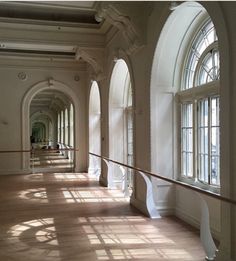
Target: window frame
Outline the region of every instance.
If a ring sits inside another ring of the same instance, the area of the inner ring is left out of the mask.
[[[195,34],[192,33],[192,41],[189,41],[189,45],[187,47],[187,51],[183,65],[182,70],[181,85],[180,83],[181,88],[176,94],[177,107],[178,127],[177,136],[178,134],[178,163],[179,161],[178,167],[179,173],[178,178],[182,181],[199,187],[203,189],[210,190],[219,193],[220,191],[220,185],[211,184],[208,177],[208,182],[203,181],[199,179],[198,167],[199,165],[199,147],[198,149],[199,138],[198,127],[199,129],[198,120],[199,114],[198,109],[198,105],[200,100],[207,99],[211,99],[215,97],[219,97],[219,105],[220,103],[220,79],[210,81],[200,85],[199,75],[200,75],[202,63],[208,53],[212,50],[219,51],[218,44],[218,40],[211,43],[207,46],[201,54],[198,60],[193,73],[193,87],[186,87],[183,85],[189,86],[186,81],[190,76],[187,76],[187,72],[191,55],[191,49],[193,45],[196,41],[196,37],[198,37],[201,30],[205,27],[207,23],[211,22],[209,17],[203,19],[201,23],[198,23],[198,27],[194,29],[197,30]],[[193,124],[192,142],[193,150],[193,161],[192,165],[193,169],[193,176],[183,176],[182,169],[182,135],[182,105],[191,103],[193,107],[193,114],[192,118]],[[211,129],[211,125],[208,124],[208,130]],[[211,134],[212,133],[208,133],[208,141]],[[219,65],[218,72],[220,72],[220,60]],[[208,151],[211,146],[212,145],[208,144]],[[211,159],[211,153],[207,156]],[[220,167],[219,169],[219,179],[220,177]],[[217,36],[213,39],[218,39]],[[219,127],[220,129],[220,122]],[[220,147],[220,141],[219,144]],[[220,157],[220,151],[219,154]]]

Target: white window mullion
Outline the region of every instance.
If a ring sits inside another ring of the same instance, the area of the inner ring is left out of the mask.
[[[211,123],[212,118],[211,115],[212,117],[211,108],[211,100],[208,96],[208,184],[211,184],[211,149],[212,151],[211,146],[211,135],[212,137],[211,130]]]
[[[197,165],[198,159],[198,145],[197,147],[198,142],[198,138],[196,134],[197,132],[197,128],[198,124],[197,123],[198,119],[197,115],[198,111],[198,105],[196,101],[194,101],[193,107],[194,105],[193,116],[193,160],[193,177],[196,182],[198,178],[198,163]]]

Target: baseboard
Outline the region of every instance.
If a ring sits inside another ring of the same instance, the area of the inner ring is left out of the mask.
[[[196,228],[200,230],[200,221],[198,220],[193,216],[179,208],[175,208],[175,216],[187,223]],[[212,237],[218,240],[220,239],[220,232],[213,228],[211,228]]]
[[[11,170],[0,170],[0,175],[14,175],[27,174],[31,174],[32,172],[32,170],[30,169],[18,170],[20,169],[14,170],[15,169]]]
[[[161,216],[167,216],[174,215],[175,212],[173,207],[165,206],[159,206],[161,207],[157,207],[157,210]]]
[[[131,195],[130,202],[130,204],[140,211],[141,212],[146,216],[149,217],[149,215],[146,208],[146,204],[143,202],[135,198],[134,199]]]
[[[159,206],[157,206],[156,207],[157,210],[160,215],[164,217],[165,216],[174,215],[175,212],[173,207],[171,207],[167,205],[166,206],[164,200],[163,202],[159,202]],[[148,212],[147,211],[146,204],[144,202],[134,198],[131,195],[130,201],[131,205],[132,205],[144,214],[144,215],[149,216]],[[158,203],[156,204],[158,205]]]

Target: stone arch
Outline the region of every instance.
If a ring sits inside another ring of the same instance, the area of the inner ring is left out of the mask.
[[[203,8],[213,22],[217,32],[220,52],[221,73],[220,82],[223,87],[221,90],[221,115],[225,115],[221,119],[221,140],[224,139],[221,143],[221,172],[225,176],[221,185],[223,195],[230,196],[226,190],[230,187],[229,180],[230,180],[229,137],[230,116],[229,111],[229,93],[230,89],[229,76],[229,45],[226,25],[223,13],[218,2],[210,3],[185,2],[178,5],[176,9],[170,14],[166,14],[166,20],[159,37],[153,57],[150,86],[151,114],[151,167],[152,171],[171,178],[176,178],[178,173],[178,167],[177,163],[179,160],[177,153],[177,143],[178,137],[176,131],[179,121],[176,113],[178,109],[175,102],[175,94],[180,85],[183,57],[187,47],[187,40],[191,39],[191,30],[194,30],[193,18],[198,18],[205,14],[197,11]],[[158,182],[158,191],[156,191],[156,202],[168,209],[167,196],[170,191],[164,182]],[[220,202],[212,203],[212,210],[216,217],[220,212]],[[191,200],[194,202],[195,197],[189,193],[185,197],[190,205]],[[177,193],[176,198],[183,200],[184,196]],[[221,231],[226,231],[229,225],[225,224],[226,229],[221,228]],[[181,216],[177,203],[176,208],[179,216]],[[232,244],[223,242],[225,246]],[[225,242],[230,241],[230,235]],[[195,216],[199,215],[196,210]],[[189,30],[190,34],[185,34]],[[187,214],[191,216],[192,212]],[[220,221],[213,220],[216,223]],[[168,165],[166,160],[168,157]],[[166,195],[164,199],[162,195]]]
[[[21,107],[22,109],[21,113],[22,117],[22,150],[30,150],[30,142],[29,138],[30,134],[29,132],[30,130],[29,126],[30,126],[29,118],[30,110],[30,105],[33,98],[36,94],[42,91],[47,90],[55,90],[65,94],[72,102],[74,109],[74,119],[78,119],[74,121],[74,128],[75,130],[79,129],[79,121],[78,116],[79,104],[79,100],[74,91],[70,87],[63,83],[50,78],[48,81],[42,81],[37,83],[30,88],[23,98]],[[22,161],[22,165],[24,170],[29,171],[30,160],[29,154],[23,154]],[[80,163],[77,151],[75,151],[75,169],[78,169]],[[77,133],[75,132],[75,148],[78,148],[78,140]]]
[[[127,118],[127,93],[130,87],[132,91],[132,87],[131,78],[128,66],[124,59],[116,59],[115,64],[113,68],[110,81],[109,98],[109,156],[110,158],[121,162],[128,163],[128,151]],[[112,171],[112,179],[116,180],[117,184],[122,184],[122,174],[120,170],[113,166]],[[116,145],[118,142],[119,146]],[[133,119],[132,122],[133,125]]]

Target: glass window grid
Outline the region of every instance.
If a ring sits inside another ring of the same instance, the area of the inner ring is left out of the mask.
[[[181,172],[183,176],[188,177],[193,177],[193,120],[192,122],[193,116],[193,104],[191,103],[186,103],[181,105],[181,113],[182,117],[181,122],[181,153],[182,157],[181,166]]]
[[[133,166],[133,115],[132,106],[130,106],[126,108],[127,129],[127,163],[128,165]],[[131,189],[133,185],[133,170],[129,169],[127,169],[127,170],[128,185]]]
[[[58,123],[57,121],[58,125],[58,141],[60,141],[61,133],[61,126],[60,119],[61,121],[60,117],[60,113],[58,113]]]
[[[69,114],[70,118],[70,133],[69,138],[70,136],[69,145],[73,147],[74,145],[74,109],[72,103],[70,106],[70,110]]]
[[[190,102],[189,96],[186,101],[182,98],[181,109],[181,175],[187,177],[196,181],[200,181],[209,185],[220,186],[220,155],[219,140],[220,134],[219,111],[219,96],[215,96],[207,97],[208,93],[205,93],[202,98],[192,98],[191,102],[193,108],[192,118],[193,122],[193,135],[192,140],[193,144],[193,163],[188,159],[186,162],[186,156],[183,149],[187,140],[183,141],[184,132],[185,130],[184,121],[187,116],[184,107],[191,103]],[[217,43],[217,36],[212,22],[209,20],[198,33],[193,42],[190,50],[184,71],[184,86],[182,86],[182,91],[195,87],[203,87],[205,84],[219,80],[220,75],[219,54]],[[188,175],[187,170],[189,164],[192,164],[193,170],[192,175]],[[207,113],[207,117],[202,115]],[[195,144],[197,145],[195,149]]]
[[[191,45],[187,59],[184,71],[185,71],[184,75],[184,79],[182,89],[183,90],[189,89],[199,85],[202,84],[215,80],[214,77],[209,77],[208,81],[206,82],[201,81],[194,82],[194,77],[195,71],[200,60],[202,61],[203,60],[201,56],[205,56],[204,52],[209,46],[214,45],[213,43],[217,42],[218,39],[216,33],[214,26],[211,20],[208,20],[199,32],[198,32]],[[202,69],[204,72],[204,62],[203,64],[201,63],[199,67],[201,71]],[[218,56],[217,63],[219,63],[219,53],[218,51]],[[219,78],[219,68],[218,71],[218,80]],[[213,72],[216,69],[214,68]],[[207,70],[211,70],[211,68]]]
[[[198,74],[197,85],[202,85],[209,82],[219,80],[220,75],[219,62],[219,53],[218,49],[214,48],[212,48],[204,57],[201,63],[201,65]]]
[[[61,111],[61,140],[60,140],[63,145],[64,142],[64,111]]]
[[[65,143],[64,141],[65,145],[69,145],[69,141],[68,143],[69,139],[69,124],[68,113],[68,109],[66,108],[64,112],[65,116]]]
[[[219,96],[211,96],[213,97],[200,98],[191,102],[182,103],[181,106],[181,176],[210,185],[216,186],[220,186],[220,155],[219,138],[220,134],[219,111]],[[195,164],[195,154],[197,159],[197,164]],[[194,135],[195,132],[198,135]],[[196,113],[196,116],[193,114]]]
[[[219,95],[214,97],[210,97],[202,99],[198,101],[198,140],[199,138],[198,147],[198,179],[202,182],[212,185],[220,186],[220,171],[219,164],[220,164],[219,160],[220,156],[219,139],[220,132],[219,115]]]

